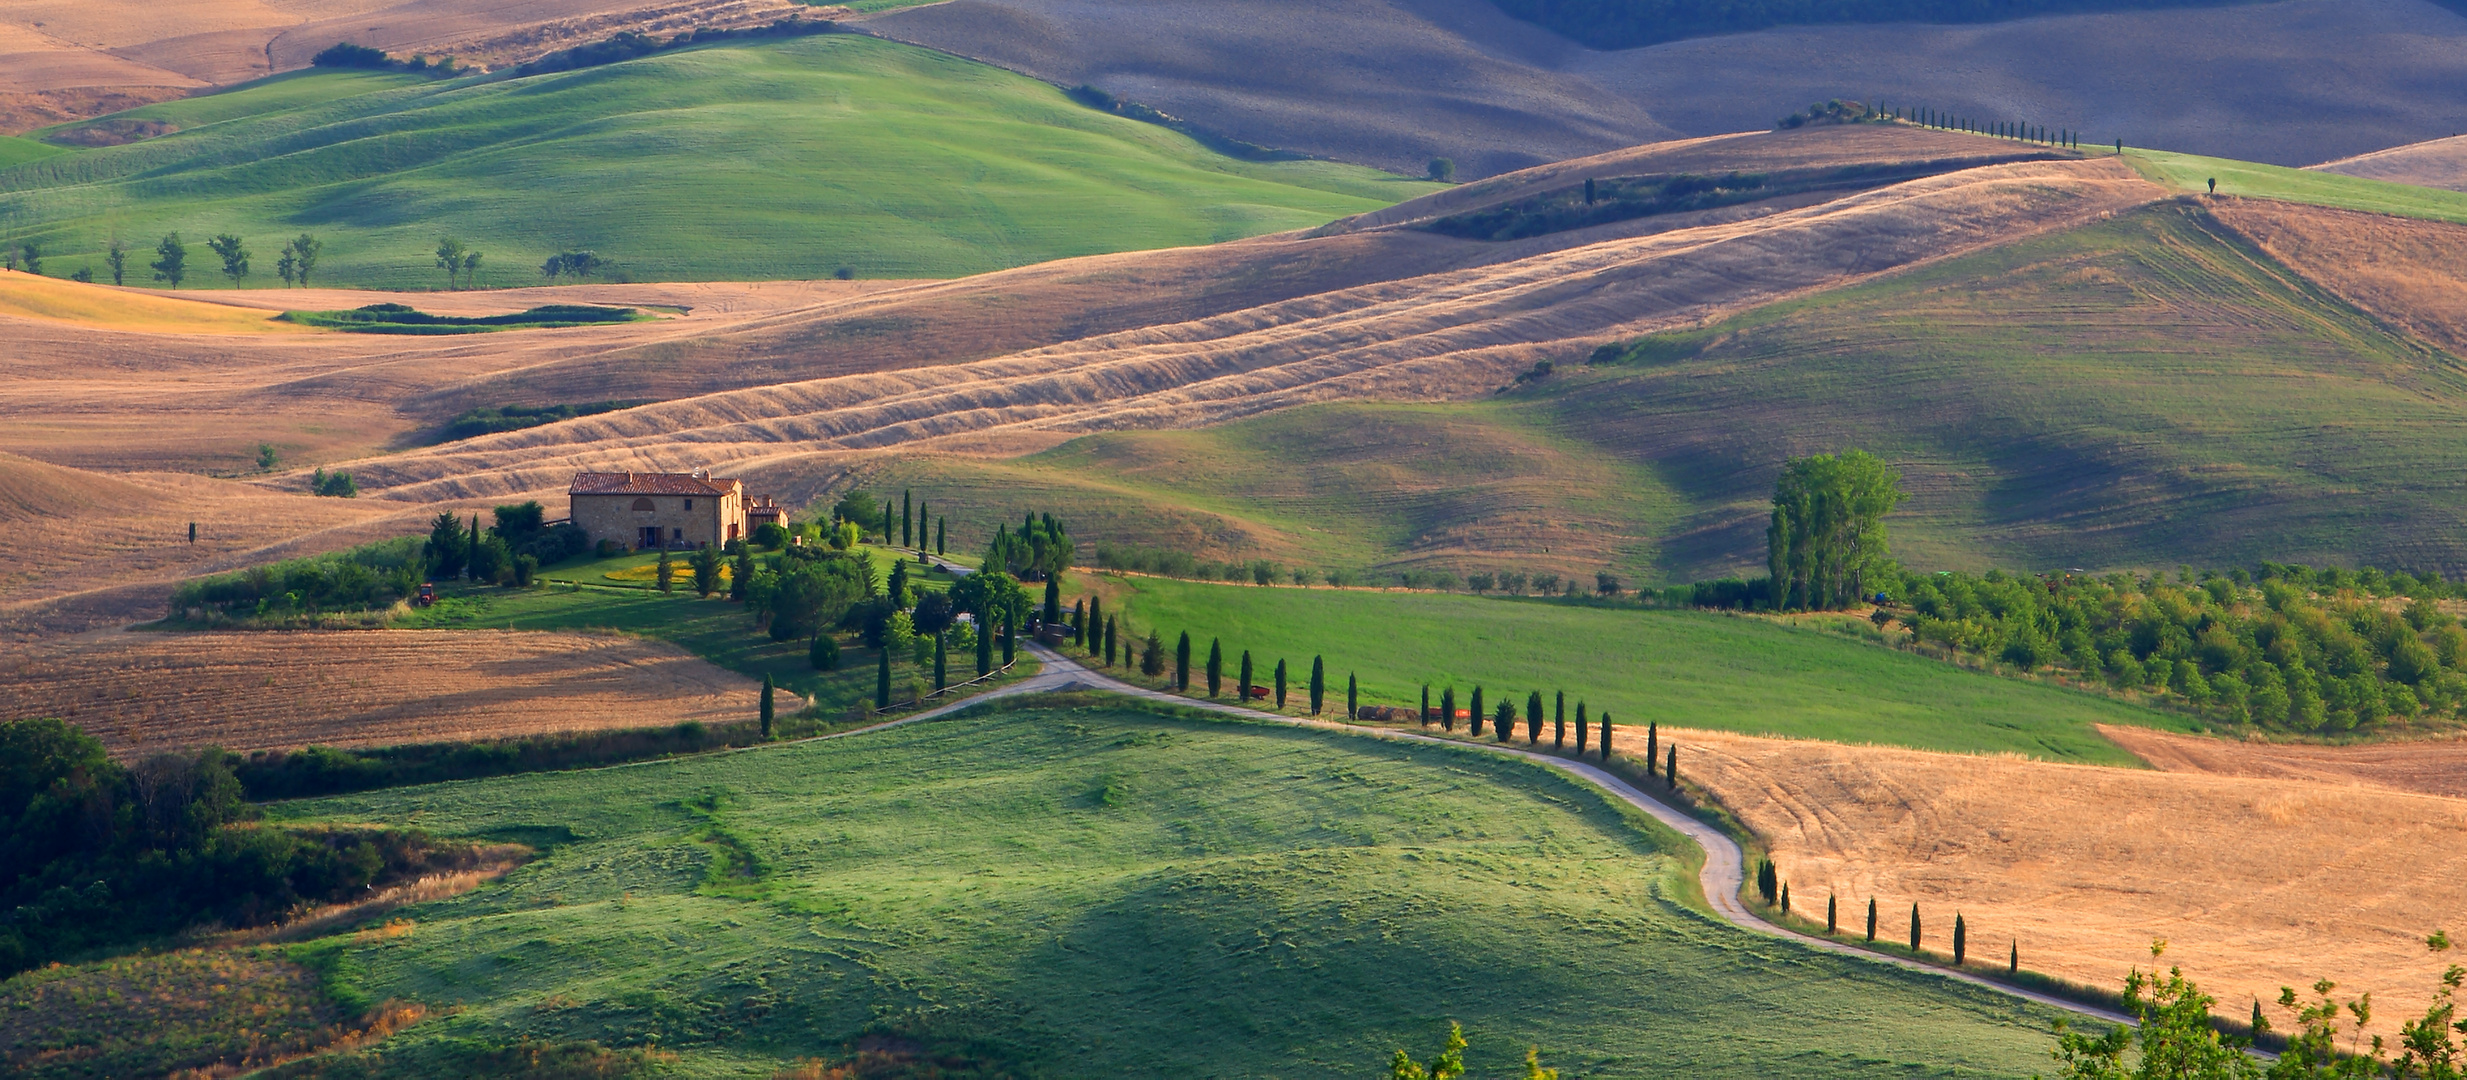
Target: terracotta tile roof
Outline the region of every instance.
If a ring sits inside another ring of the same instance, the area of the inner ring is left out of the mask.
[[[741,489],[742,481],[731,478],[707,478],[689,474],[665,473],[615,473],[583,472],[576,475],[569,491],[570,495],[704,495],[719,496]]]

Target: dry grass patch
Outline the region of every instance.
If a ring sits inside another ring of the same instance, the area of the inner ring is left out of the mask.
[[[2212,215],[2308,280],[2398,330],[2418,336],[2457,355],[2467,355],[2467,226],[2258,199],[2219,199],[2212,202]]]
[[[2392,148],[2333,161],[2310,167],[2315,169],[2372,179],[2453,190],[2467,190],[2467,136],[2451,136]]]
[[[2333,978],[2344,996],[2370,991],[2378,1005],[2376,1029],[2394,1033],[2398,1017],[2423,1010],[2441,967],[2421,943],[2428,932],[2458,925],[2457,882],[2467,877],[2467,800],[2298,780],[2156,772],[1691,732],[1665,732],[1681,744],[1682,772],[1710,790],[1769,846],[1801,914],[1820,913],[1828,895],[1840,897],[1845,928],[1861,927],[1870,896],[1881,904],[1880,937],[1906,942],[1910,906],[1921,905],[1931,950],[1948,951],[1953,916],[1966,917],[1975,959],[1998,964],[2016,939],[2026,968],[2102,987],[2116,987],[2156,938],[2235,1017],[2287,987]]]
[[[430,631],[151,633],[113,631],[27,645],[0,662],[0,718],[57,716],[86,728],[122,758],[210,744],[241,751],[321,745],[345,747],[490,739],[561,731],[743,721],[758,711],[757,684],[665,644],[621,636],[499,631]]]

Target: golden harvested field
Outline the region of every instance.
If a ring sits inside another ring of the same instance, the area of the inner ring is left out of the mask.
[[[2467,799],[2467,740],[2398,742],[2335,746],[2238,741],[2171,734],[2145,729],[2101,726],[2101,733],[2161,771],[2273,779],[2292,779],[2331,784],[2359,786]]]
[[[2386,323],[2458,355],[2467,355],[2467,226],[2417,219],[2391,217],[2259,199],[2217,199],[2210,204],[2214,216],[2308,280]]]
[[[1933,950],[1948,950],[1953,916],[1965,916],[1976,956],[1999,962],[2017,939],[2024,967],[2112,989],[2137,962],[2146,968],[2152,939],[2220,1000],[2221,1012],[2242,1017],[2254,998],[2274,1002],[2280,988],[2331,978],[2343,994],[2373,993],[2376,1029],[2388,1032],[2428,1002],[2442,967],[2422,944],[2425,934],[2461,925],[2458,882],[2467,879],[2467,800],[2310,780],[2129,770],[1692,732],[1665,732],[1681,745],[1681,771],[1705,785],[1768,844],[1800,912],[1820,912],[1828,894],[1841,897],[1845,926],[1861,921],[1870,896],[1880,901],[1880,935],[1906,939],[1910,906],[1920,904]]]
[[[758,684],[665,644],[623,636],[525,632],[392,631],[159,633],[106,631],[26,645],[0,661],[0,720],[51,715],[79,724],[124,759],[155,751],[212,745],[238,751],[319,745],[366,746],[504,737],[558,731],[742,721],[758,712]]]
[[[312,328],[274,320],[266,311],[135,289],[79,283],[60,278],[0,271],[0,314],[120,330],[186,334],[281,334],[324,333]]]

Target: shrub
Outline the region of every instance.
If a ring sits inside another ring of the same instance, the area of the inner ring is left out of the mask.
[[[821,632],[814,636],[809,645],[809,664],[814,670],[821,671],[836,670],[840,660],[840,648],[836,639],[831,633]],[[984,651],[981,644],[980,652]]]

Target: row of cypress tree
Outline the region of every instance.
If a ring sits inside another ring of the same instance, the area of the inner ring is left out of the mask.
[[[1756,888],[1767,906],[1777,906],[1785,917],[1791,912],[1789,885],[1780,879],[1776,864],[1769,859],[1760,859],[1756,871]],[[1957,913],[1952,933],[1951,951],[1954,967],[1967,965],[1969,936],[1965,915]],[[1924,951],[1924,924],[1920,906],[1913,902],[1909,920],[1909,949],[1915,953]],[[1879,925],[1878,902],[1871,896],[1866,913],[1865,940],[1870,944],[1877,940]],[[1839,934],[1837,898],[1828,897],[1826,914],[1826,934]],[[2008,960],[2008,971],[2018,973],[2018,941],[2012,944]]]

